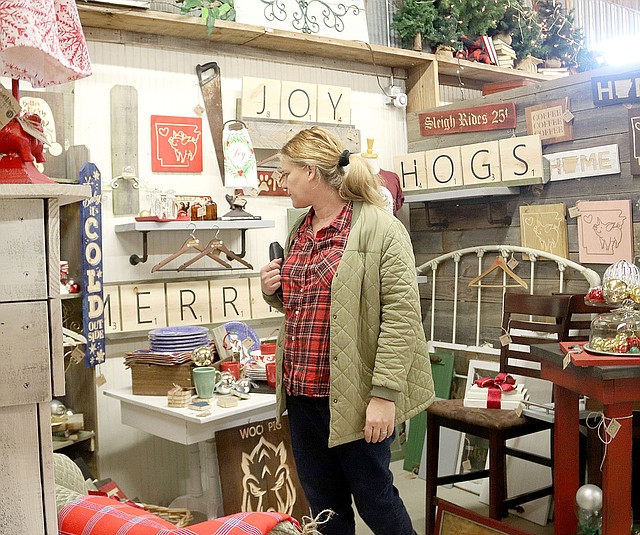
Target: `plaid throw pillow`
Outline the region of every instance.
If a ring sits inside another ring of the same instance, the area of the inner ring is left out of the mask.
[[[207,535],[267,535],[280,521],[289,521],[299,527],[297,521],[288,515],[283,513],[263,512],[238,513],[183,528],[177,528],[172,524],[140,508],[109,498],[98,496],[86,496],[64,507],[59,513],[59,535]]]

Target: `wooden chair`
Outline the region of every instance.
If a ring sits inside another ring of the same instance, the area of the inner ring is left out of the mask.
[[[489,514],[491,518],[499,520],[506,515],[509,508],[552,494],[552,486],[539,489],[507,499],[506,456],[512,456],[552,468],[552,462],[550,458],[506,447],[506,440],[553,428],[553,422],[518,415],[513,411],[463,407],[463,400],[436,400],[427,410],[427,435],[428,439],[426,491],[426,535],[433,535],[435,526],[437,486],[489,477]],[[522,346],[565,339],[568,333],[571,295],[550,296],[506,293],[505,297],[502,327],[505,333],[510,333],[512,343],[502,346],[500,353],[500,371],[521,376],[540,377],[539,364]],[[489,469],[438,477],[439,439],[441,426],[486,439],[489,443]],[[542,316],[553,321],[548,324],[537,319]]]

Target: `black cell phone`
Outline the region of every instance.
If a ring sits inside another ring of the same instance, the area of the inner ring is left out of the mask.
[[[269,249],[269,257],[270,261],[280,258],[280,259],[284,259],[284,251],[282,247],[279,242],[275,241],[270,244]],[[278,295],[282,300],[282,286],[276,291],[276,295]],[[281,265],[282,268],[282,262]]]
[[[284,251],[282,247],[279,242],[275,241],[270,244],[269,249],[269,256],[270,262],[279,258],[284,260]]]

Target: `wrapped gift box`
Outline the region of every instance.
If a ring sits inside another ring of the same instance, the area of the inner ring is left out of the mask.
[[[497,408],[509,410],[516,409],[522,401],[526,401],[529,397],[527,390],[523,383],[512,385],[514,390],[504,391],[500,390],[497,386],[491,387],[482,387],[474,383],[465,395],[464,402],[464,407],[487,408]],[[499,399],[499,407],[495,406],[496,400],[493,404],[489,402],[490,398],[494,400]]]

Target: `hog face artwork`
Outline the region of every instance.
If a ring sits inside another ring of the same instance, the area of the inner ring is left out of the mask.
[[[13,155],[18,155],[25,162],[33,162],[34,158],[36,162],[41,163],[45,162],[46,160],[43,154],[44,145],[42,141],[25,131],[17,118],[13,118],[0,132],[0,154]],[[22,119],[29,122],[33,127],[41,132],[43,131],[41,118],[36,114],[27,114],[22,116]]]
[[[257,512],[272,511],[293,514],[293,509],[296,499],[296,492],[287,461],[287,453],[284,443],[274,444],[261,437],[259,442],[249,454],[243,453],[241,465],[243,475],[242,484],[243,491],[242,506],[242,512]],[[265,508],[265,504],[272,504],[266,508]]]

